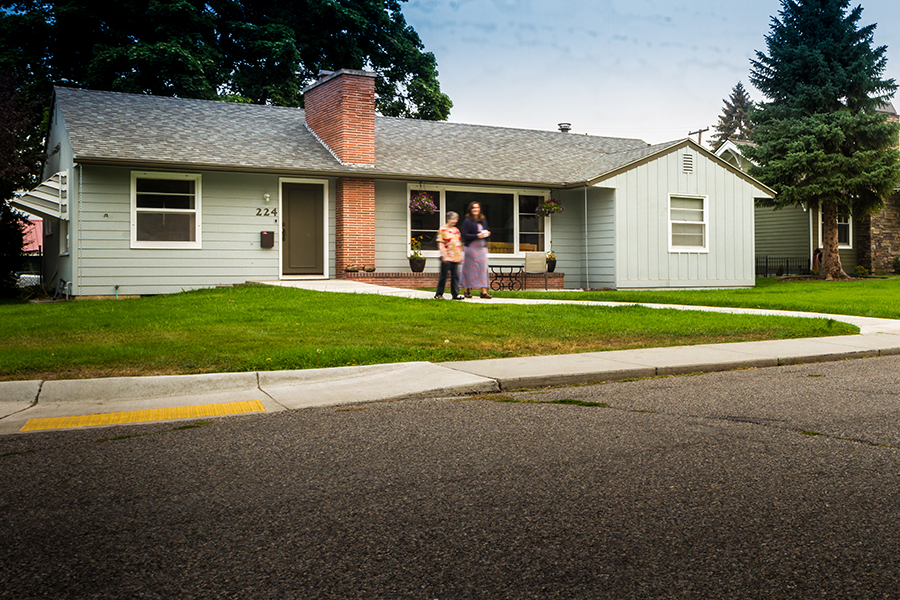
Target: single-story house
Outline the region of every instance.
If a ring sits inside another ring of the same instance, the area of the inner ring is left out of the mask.
[[[770,207],[757,207],[755,211],[755,239],[758,275],[797,274],[808,274],[813,266],[813,254],[821,246],[824,233],[821,212],[818,207],[804,208],[794,205],[775,210]],[[839,215],[838,228],[839,253],[844,271],[851,274],[859,264],[872,273],[891,271],[894,257],[900,256],[900,189],[886,200],[884,208],[878,213],[858,219]],[[728,141],[715,151],[718,157],[745,171],[752,163],[742,155],[741,148],[751,142],[739,141]],[[895,123],[900,119],[892,104],[888,103],[877,110]]]
[[[45,219],[45,278],[50,286],[62,279],[73,296],[156,294],[253,281],[299,278],[349,278],[396,285],[433,285],[439,265],[434,236],[448,210],[462,213],[469,202],[479,200],[492,228],[489,262],[493,265],[521,265],[527,251],[555,252],[558,257],[555,283],[570,288],[736,287],[754,285],[754,199],[773,196],[771,190],[689,139],[651,146],[640,140],[484,126],[383,117],[374,113],[374,75],[361,70],[326,71],[305,92],[305,109],[55,88],[43,185],[16,199],[16,206]],[[409,279],[409,241],[420,237],[428,264],[420,280]],[[410,213],[409,200],[422,190],[430,192],[439,211],[433,214]],[[534,210],[550,197],[560,201],[565,211],[542,218]]]

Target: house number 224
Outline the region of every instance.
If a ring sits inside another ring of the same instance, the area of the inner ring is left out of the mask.
[[[256,208],[256,216],[265,216],[263,217],[272,216],[277,216],[277,209],[261,208]]]

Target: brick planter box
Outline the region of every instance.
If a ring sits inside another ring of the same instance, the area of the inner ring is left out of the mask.
[[[429,288],[436,288],[439,273],[431,272],[414,273],[410,272],[376,272],[371,273],[363,272],[344,272],[338,278],[376,285],[406,289]],[[564,289],[564,273],[553,272],[548,274],[547,285],[548,289]],[[544,275],[529,275],[527,279],[527,290],[544,290]],[[446,290],[449,294],[449,281]]]

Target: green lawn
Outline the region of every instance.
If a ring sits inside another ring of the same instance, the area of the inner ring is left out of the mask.
[[[557,292],[498,292],[496,296],[591,300],[617,302],[632,302],[708,306],[720,306],[804,311],[821,313],[865,316],[900,319],[900,277],[892,276],[884,279],[878,278],[828,282],[820,280],[789,280],[781,281],[774,278],[756,278],[756,288],[712,290]]]
[[[323,293],[266,286],[242,286],[134,299],[32,304],[0,304],[0,380],[36,379],[294,369],[411,361],[446,361],[674,345],[822,336],[855,333],[857,328],[828,319],[797,319],[650,309],[633,306],[609,308],[570,305],[516,306],[484,303],[402,299],[382,296]]]

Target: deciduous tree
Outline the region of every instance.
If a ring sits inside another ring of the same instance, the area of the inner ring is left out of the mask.
[[[41,155],[40,140],[34,139],[34,134],[38,129],[34,122],[38,114],[16,91],[11,76],[0,72],[0,296],[10,296],[15,290],[16,274],[20,267],[23,246],[24,218],[10,207],[9,203],[15,191],[34,183],[34,175],[39,167]]]
[[[302,106],[302,89],[317,78],[319,70],[345,68],[376,71],[376,107],[384,115],[439,120],[447,119],[452,102],[440,89],[435,57],[425,49],[417,33],[405,21],[399,0],[120,0],[112,6],[104,0],[19,0],[0,2],[0,58],[0,68],[5,64],[18,75],[23,84],[40,86],[46,94],[53,84],[106,90],[207,99],[234,99],[287,106]]]

